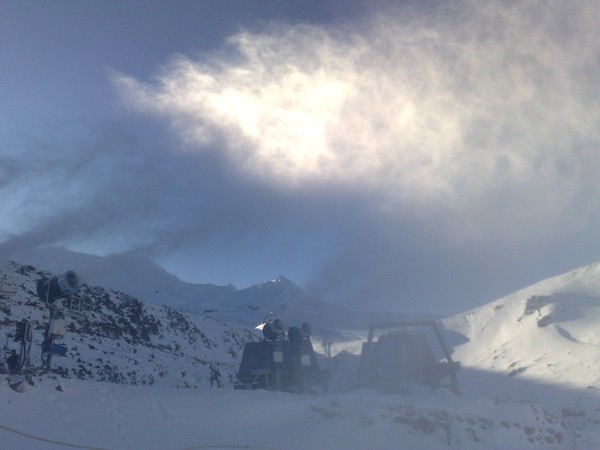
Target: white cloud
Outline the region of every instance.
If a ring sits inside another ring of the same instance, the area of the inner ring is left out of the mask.
[[[388,9],[358,24],[327,28],[320,26],[275,26],[261,33],[242,32],[230,39],[228,50],[199,58],[179,56],[159,74],[155,83],[146,83],[121,75],[115,77],[126,99],[137,109],[166,116],[192,149],[222,148],[241,171],[274,184],[293,188],[309,182],[342,184],[372,191],[385,211],[393,211],[399,206],[412,205],[419,215],[436,216],[441,209],[446,225],[480,237],[485,232],[533,237],[544,234],[533,228],[541,219],[545,230],[567,226],[586,228],[599,212],[589,195],[599,192],[600,182],[593,169],[600,166],[597,131],[600,127],[600,14],[597,2],[533,1],[525,3],[461,1],[434,15],[420,16],[414,10]]]

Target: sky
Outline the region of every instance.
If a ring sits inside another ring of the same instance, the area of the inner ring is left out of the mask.
[[[150,257],[186,282],[232,284],[241,288],[283,275],[324,299],[357,308],[406,312],[457,313],[476,307],[545,278],[600,259],[599,153],[600,99],[600,6],[596,0],[568,1],[296,1],[22,1],[0,0],[0,252],[7,254],[22,248],[53,245],[99,255],[128,251]]]

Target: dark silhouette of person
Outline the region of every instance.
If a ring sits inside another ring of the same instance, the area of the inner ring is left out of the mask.
[[[217,382],[216,383],[218,387],[222,387],[222,384],[220,379],[221,375],[218,369],[211,365],[210,368],[211,372],[210,383],[211,387],[213,387],[213,383]]]

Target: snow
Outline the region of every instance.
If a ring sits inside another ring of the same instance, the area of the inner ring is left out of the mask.
[[[446,392],[420,392],[411,396],[385,395],[363,390],[314,396],[262,391],[238,391],[203,388],[193,390],[129,386],[87,381],[44,378],[35,380],[37,385],[22,393],[17,393],[4,384],[0,388],[0,399],[4,404],[3,427],[62,444],[54,444],[16,433],[5,428],[1,431],[3,448],[64,448],[67,444],[87,447],[121,449],[249,448],[304,449],[341,449],[458,448],[462,449],[569,448],[573,438],[568,428],[561,426],[561,419],[548,413],[537,404],[528,402],[495,401],[483,398],[457,400],[454,395]],[[589,448],[598,437],[597,433],[576,438],[579,448]]]
[[[454,357],[462,362],[463,367],[524,381],[552,386],[559,390],[595,390],[600,387],[600,286],[600,265],[595,264],[589,267],[580,268],[563,275],[546,280],[516,293],[467,313],[448,318],[442,321],[446,330],[462,338],[463,342],[454,346]],[[530,395],[537,400],[547,394]]]
[[[329,394],[309,395],[264,391],[233,391],[231,381],[244,343],[255,337],[246,326],[263,313],[254,292],[266,292],[269,306],[275,305],[280,294],[293,312],[298,286],[280,277],[241,294],[248,307],[233,314],[216,311],[204,314],[190,314],[140,301],[119,291],[89,285],[86,292],[96,300],[92,324],[73,319],[65,340],[70,350],[68,356],[55,361],[67,369],[66,378],[53,373],[33,376],[31,385],[23,382],[24,392],[17,392],[8,385],[16,378],[0,375],[0,440],[2,448],[19,449],[97,448],[122,449],[248,448],[295,449],[414,449],[449,448],[472,449],[596,449],[600,436],[600,263],[546,280],[481,307],[440,321],[454,360],[462,362],[458,377],[462,395],[456,396],[448,390],[413,386],[401,394],[384,394],[365,389],[351,389],[353,372],[368,323],[363,328],[349,327],[351,320],[313,340],[316,351],[323,351],[326,339],[332,341],[333,359],[320,358],[323,365],[330,368],[333,377]],[[7,262],[0,264],[2,275],[8,274],[18,293],[0,298],[0,337],[12,330],[15,322],[25,317],[35,322],[33,353],[38,351],[44,309],[35,298],[33,287],[42,270]],[[224,371],[224,388],[209,387],[208,368],[212,363]],[[101,370],[106,363],[123,376],[119,383],[108,382]]]

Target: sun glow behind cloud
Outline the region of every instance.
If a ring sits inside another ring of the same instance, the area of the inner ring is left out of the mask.
[[[589,200],[589,194],[600,190],[592,169],[600,164],[598,149],[600,66],[600,14],[593,1],[573,4],[566,2],[478,2],[462,1],[424,19],[409,9],[389,9],[358,24],[329,28],[304,25],[276,25],[259,33],[241,32],[230,39],[228,47],[221,52],[197,58],[179,55],[150,84],[122,75],[114,75],[124,97],[134,109],[166,116],[194,152],[222,149],[242,173],[290,190],[311,182],[345,185],[374,192],[381,207],[388,211],[407,205],[423,210],[442,209],[457,220],[454,225],[480,235],[491,226],[529,228],[541,217],[560,223],[573,204],[589,213],[568,226],[584,226],[599,213]],[[538,232],[510,231],[532,237]]]

